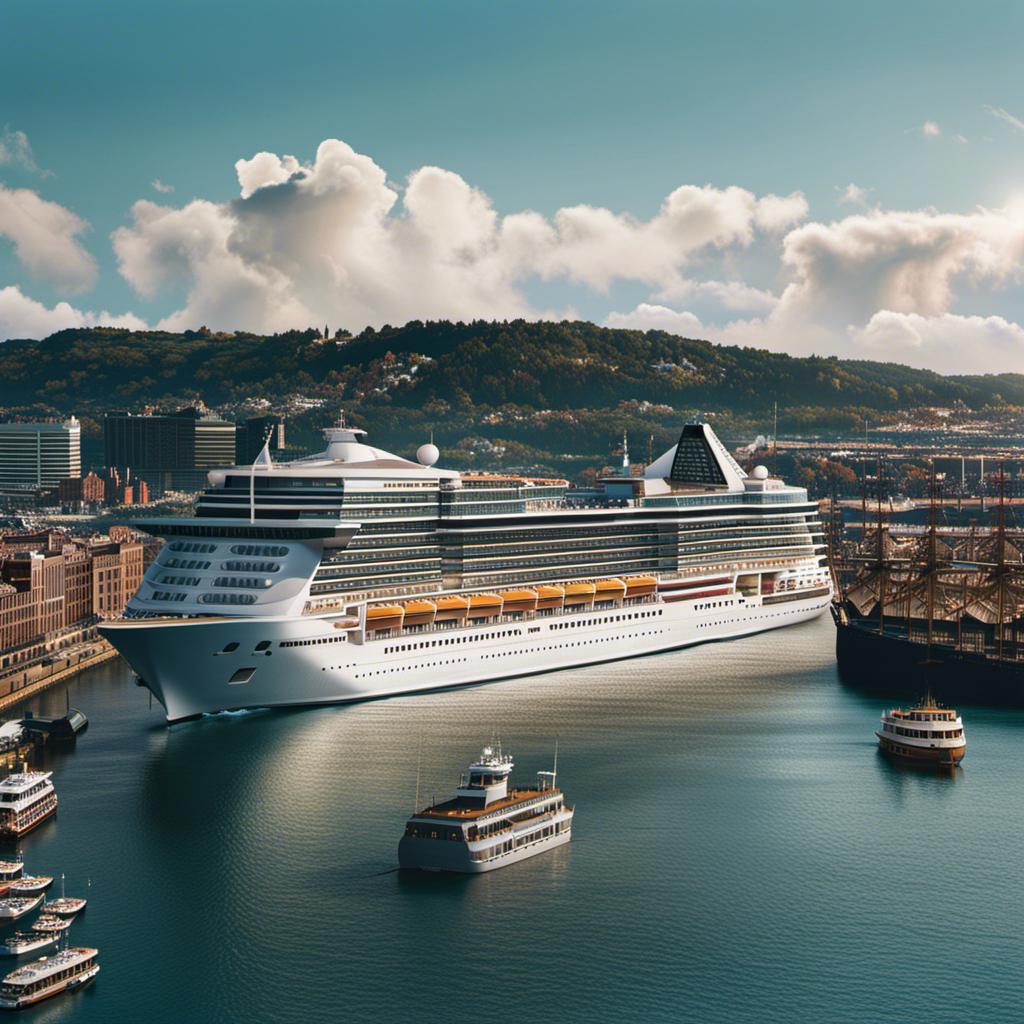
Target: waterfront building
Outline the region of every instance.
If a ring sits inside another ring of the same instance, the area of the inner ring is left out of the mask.
[[[16,423],[0,423],[0,496],[9,502],[18,501],[33,504],[42,492],[57,487],[60,480],[81,475],[81,433],[79,421],[74,417],[64,422]]]
[[[283,422],[279,417],[271,416],[252,417],[237,425],[234,460],[236,465],[252,465],[266,444],[272,455],[281,452],[285,446],[285,431]]]
[[[97,620],[118,617],[141,582],[146,562],[144,545],[136,535],[123,528],[113,536],[85,539],[70,538],[55,529],[27,535],[0,536],[0,669],[43,654],[81,638],[86,625],[91,630]]]
[[[205,484],[207,470],[233,463],[235,454],[235,424],[206,415],[198,408],[187,408],[168,416],[136,416],[129,413],[112,413],[104,416],[104,461],[107,466],[128,466],[156,492],[167,490],[197,490]]]

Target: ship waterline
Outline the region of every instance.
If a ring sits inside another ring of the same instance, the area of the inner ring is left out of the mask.
[[[572,490],[562,481],[460,474],[402,460],[361,443],[358,430],[328,430],[329,449],[317,459],[215,472],[193,518],[138,524],[168,540],[122,620],[99,627],[166,709],[168,721],[234,709],[346,702],[490,681],[654,653],[773,629],[822,614],[832,597],[816,510],[804,491],[770,479],[764,469],[749,477],[732,461],[709,427],[686,427],[679,443],[639,477],[606,478],[592,491]]]

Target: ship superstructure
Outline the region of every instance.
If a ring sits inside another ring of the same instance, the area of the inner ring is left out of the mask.
[[[590,489],[570,488],[566,481],[494,474],[464,474],[435,467],[437,448],[424,444],[413,462],[365,444],[362,430],[340,427],[327,430],[327,448],[320,456],[274,465],[265,451],[254,465],[213,471],[192,518],[152,519],[134,525],[167,541],[126,610],[125,619],[99,627],[163,704],[169,721],[227,709],[346,701],[477,682],[598,662],[756,632],[819,615],[829,604],[831,589],[816,504],[758,467],[748,477],[706,424],[685,427],[677,444],[638,476],[607,477]]]

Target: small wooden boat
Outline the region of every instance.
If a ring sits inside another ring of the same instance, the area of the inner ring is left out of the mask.
[[[43,876],[28,876],[24,875],[20,878],[9,882],[9,892],[11,896],[33,896],[43,892],[51,886],[54,878]]]
[[[43,913],[60,917],[72,917],[84,909],[87,903],[87,898],[62,897],[45,902],[42,907]]]
[[[61,918],[54,915],[41,914],[31,926],[32,931],[58,933],[66,930],[71,927],[71,918]]]

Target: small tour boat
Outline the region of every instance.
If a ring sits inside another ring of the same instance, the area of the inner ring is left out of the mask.
[[[64,891],[64,873],[61,877],[61,897],[45,902],[41,911],[45,914],[61,917],[71,917],[83,910],[87,902],[87,898],[66,897]]]
[[[0,861],[0,881],[4,882],[8,882],[21,876],[23,872],[23,863],[20,861]]]
[[[0,941],[0,955],[9,956],[18,956],[57,945],[60,937],[58,932],[29,931],[27,932],[18,932]]]
[[[53,878],[44,876],[24,876],[9,883],[10,896],[21,896],[36,895],[43,892],[53,884]]]
[[[9,776],[0,783],[0,837],[9,839],[21,837],[41,824],[56,812],[57,796],[50,780],[52,773],[48,772],[25,771]]]
[[[44,932],[61,932],[67,930],[72,924],[71,918],[61,918],[54,915],[42,914],[30,926],[33,931]]]
[[[45,914],[63,917],[71,917],[83,910],[88,902],[85,898],[59,897],[43,904],[42,910]]]
[[[0,900],[0,923],[16,920],[39,907],[43,900],[43,894],[32,897],[13,897]]]
[[[468,782],[464,776],[454,798],[419,811],[409,820],[399,846],[399,863],[402,868],[473,873],[486,872],[527,858],[570,841],[574,807],[565,807],[562,792],[555,787],[556,771],[538,773],[538,782],[535,788],[508,790],[508,777],[513,767],[512,757],[486,746],[476,762],[470,766]]]
[[[881,717],[882,728],[876,731],[881,751],[896,759],[922,765],[953,767],[959,764],[965,753],[965,738],[962,720],[955,710],[940,707],[929,694],[920,704],[907,710],[893,709],[885,711]]]
[[[23,966],[7,975],[0,983],[0,1009],[21,1009],[60,993],[73,991],[83,986],[93,979],[98,972],[99,966],[96,960],[99,951],[95,948],[77,947],[61,951],[49,957],[44,957]]]

